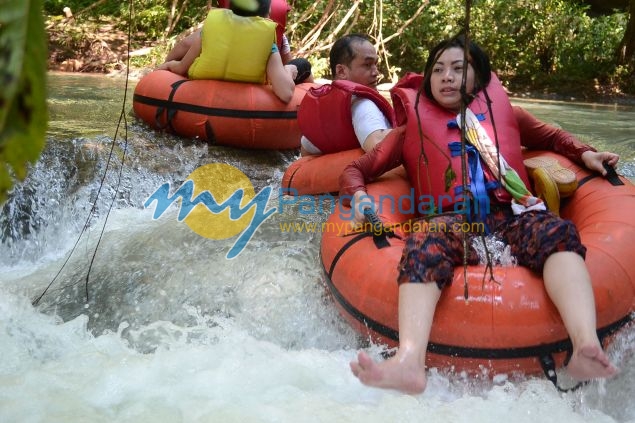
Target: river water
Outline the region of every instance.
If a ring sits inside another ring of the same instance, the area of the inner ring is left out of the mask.
[[[281,233],[280,222],[321,222],[325,215],[306,216],[292,206],[266,220],[239,256],[229,261],[225,256],[233,241],[206,239],[177,220],[178,206],[173,204],[159,219],[153,219],[153,207],[143,207],[149,196],[165,182],[175,189],[202,164],[225,162],[246,173],[257,191],[269,186],[276,192],[285,168],[297,157],[294,152],[243,151],[207,145],[152,131],[131,116],[132,83],[124,106],[125,81],[101,76],[50,74],[50,118],[47,148],[25,182],[17,185],[0,216],[0,422],[468,422],[491,422],[505,419],[520,422],[635,422],[635,329],[623,330],[608,351],[622,371],[614,380],[592,383],[573,393],[560,393],[542,377],[476,378],[430,370],[429,387],[423,395],[411,396],[364,387],[351,375],[347,365],[361,346],[378,356],[383,349],[359,339],[338,314],[324,286],[318,256],[320,235],[309,233]],[[600,148],[612,149],[623,156],[619,172],[635,178],[635,108],[629,107],[515,100],[540,118],[559,125]]]

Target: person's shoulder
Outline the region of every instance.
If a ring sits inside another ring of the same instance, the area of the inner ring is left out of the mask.
[[[368,98],[362,97],[356,95],[352,95],[351,98],[351,102],[353,106],[353,107],[357,107],[364,108],[369,107],[376,106],[374,102]]]
[[[355,95],[351,96],[352,107],[355,108],[374,111],[375,110],[380,110],[377,104],[372,99]]]

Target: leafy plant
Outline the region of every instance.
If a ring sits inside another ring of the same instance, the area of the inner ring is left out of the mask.
[[[470,24],[471,35],[490,55],[493,66],[507,82],[534,87],[552,81],[609,81],[627,92],[635,92],[634,62],[619,67],[615,53],[626,30],[629,14],[621,12],[605,16],[589,16],[584,2],[576,0],[473,0]],[[384,81],[393,81],[408,71],[421,71],[430,48],[439,41],[460,32],[465,24],[465,0],[322,0],[286,0],[293,6],[288,18],[287,33],[295,55],[308,58],[313,65],[316,77],[330,77],[328,54],[333,42],[345,33],[360,32],[370,35],[378,49]],[[121,2],[105,0],[43,0],[48,14],[60,14],[64,5],[69,6],[80,22],[98,18],[106,13],[125,32],[128,27],[130,1],[133,7],[132,30],[139,36],[130,42],[135,47],[162,44],[155,54],[164,57],[164,51],[185,31],[203,21],[209,4],[218,5],[218,1],[198,0],[132,0]],[[144,63],[157,61],[149,56]]]
[[[42,12],[42,0],[5,0],[0,11],[0,79],[4,87],[0,91],[0,202],[4,201],[13,184],[13,178],[22,179],[26,176],[29,164],[37,160],[44,146],[48,115],[46,104],[46,63],[47,53]]]
[[[628,19],[626,13],[616,13],[606,16],[592,17],[587,14],[588,6],[573,0],[479,0],[472,3],[470,27],[471,38],[478,42],[490,55],[494,69],[507,80],[529,86],[551,80],[555,82],[565,79],[576,81],[610,80],[621,85],[624,91],[633,91],[633,67],[618,68],[614,54],[624,33]],[[296,0],[289,20],[292,43],[300,54],[308,56],[314,64],[328,59],[328,52],[333,39],[350,32],[365,32],[376,40],[382,63],[382,71],[387,76],[408,71],[420,71],[431,47],[441,40],[456,34],[465,27],[465,2],[461,0],[379,0],[355,2]]]

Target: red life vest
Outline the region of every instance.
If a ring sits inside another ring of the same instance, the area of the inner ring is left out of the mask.
[[[276,32],[276,38],[278,47],[281,51],[282,47],[282,38],[285,32],[286,26],[287,17],[291,7],[286,0],[273,0],[271,3],[270,19],[271,19],[277,23]]]
[[[406,124],[405,140],[402,155],[411,183],[414,188],[417,201],[421,202],[421,195],[431,196],[438,209],[440,203],[445,211],[463,198],[461,193],[462,177],[461,156],[451,157],[449,143],[460,141],[461,135],[460,130],[456,123],[456,114],[441,107],[421,93],[417,107],[424,141],[420,140],[418,123],[414,106],[417,93],[423,82],[423,76],[419,74],[409,73],[392,88],[391,92],[398,125]],[[495,117],[493,126],[484,90],[479,93],[469,105],[470,109],[478,116],[481,124],[494,143],[498,143],[499,151],[511,167],[516,171],[527,187],[530,186],[523,162],[518,125],[508,96],[496,75],[492,73],[492,78],[486,89],[491,101],[491,110]],[[500,186],[490,191],[489,198],[498,203],[507,204],[511,202],[511,195]],[[450,157],[451,165],[457,176],[447,191],[445,187],[445,172],[449,162],[446,156]],[[489,169],[483,164],[486,182],[495,181]]]
[[[279,49],[281,49],[282,43],[282,35],[285,33],[287,16],[288,12],[291,10],[291,6],[287,2],[286,0],[272,0],[271,5],[269,18],[277,23],[276,32],[276,41]],[[219,0],[219,6],[222,8],[229,8],[230,4],[230,0]]]
[[[394,111],[389,101],[376,90],[364,85],[345,80],[336,80],[331,83],[315,88],[311,88],[304,97],[298,108],[298,124],[303,135],[324,154],[359,148],[360,144],[354,131],[352,120],[351,102],[353,96],[372,100],[386,117],[393,127],[395,120]]]

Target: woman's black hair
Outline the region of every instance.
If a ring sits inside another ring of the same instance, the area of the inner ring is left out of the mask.
[[[488,85],[491,79],[491,67],[489,57],[477,44],[470,40],[468,51],[468,59],[474,71],[475,79],[474,91],[466,94],[471,95],[475,94]],[[424,93],[429,99],[434,101],[431,89],[430,79],[433,68],[441,54],[446,50],[452,48],[460,48],[465,51],[465,38],[464,34],[460,34],[452,38],[444,40],[435,46],[431,51],[426,62],[424,70]]]
[[[349,66],[354,58],[354,52],[350,45],[354,42],[362,43],[366,41],[370,42],[370,39],[366,34],[354,33],[342,37],[335,42],[332,47],[329,56],[329,60],[332,77],[335,78],[336,74],[336,66],[339,64]]]
[[[248,17],[254,16],[267,17],[270,12],[271,0],[257,0],[258,4],[258,8],[255,10],[247,10],[235,5],[234,1],[230,0],[229,9],[235,14],[239,16]]]

